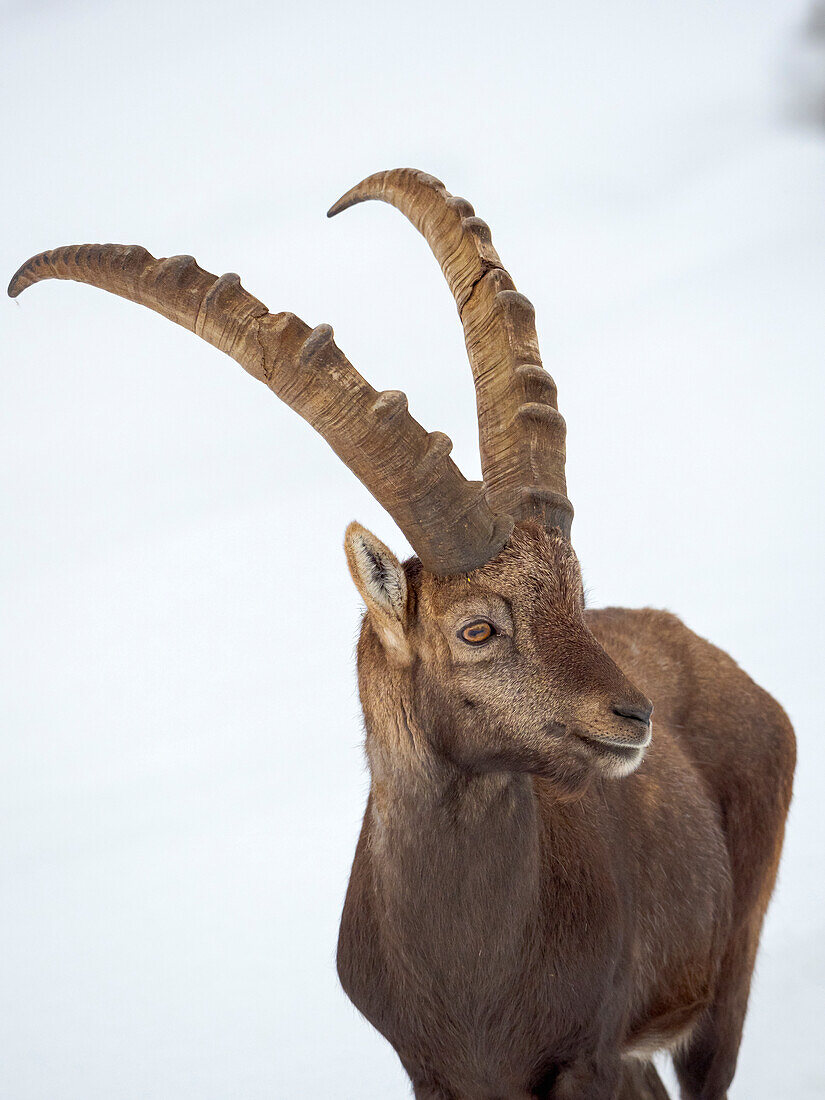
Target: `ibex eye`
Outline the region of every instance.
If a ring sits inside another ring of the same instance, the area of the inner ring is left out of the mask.
[[[458,636],[461,640],[470,645],[481,645],[488,641],[496,632],[492,624],[486,620],[476,620],[464,626],[458,633]]]

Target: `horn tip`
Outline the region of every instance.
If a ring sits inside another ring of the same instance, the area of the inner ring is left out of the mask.
[[[10,298],[17,298],[25,289],[36,281],[31,272],[31,259],[19,268],[10,281],[7,288],[7,293]]]
[[[53,275],[52,261],[57,250],[47,250],[30,257],[16,272],[9,283],[7,289],[8,296],[15,299],[26,289],[35,283]]]
[[[353,188],[338,199],[327,211],[327,217],[331,218],[363,200],[359,194],[357,188]]]
[[[444,184],[437,178],[418,169],[408,168],[397,168],[389,170],[377,172],[367,177],[344,194],[327,212],[327,217],[333,217],[352,206],[370,199],[379,199],[398,206],[396,191],[424,190],[445,192]]]

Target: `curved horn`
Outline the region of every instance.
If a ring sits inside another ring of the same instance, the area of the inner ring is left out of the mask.
[[[429,433],[408,413],[406,396],[398,391],[376,392],[360,375],[333,342],[332,328],[323,324],[312,330],[292,313],[270,314],[265,306],[241,287],[237,274],[216,277],[200,268],[191,256],[156,260],[143,248],[109,244],[70,246],[38,254],[21,267],[10,283],[8,293],[14,298],[33,283],[50,278],[67,279],[90,284],[151,308],[192,331],[232,357],[314,427],[396,521],[428,571],[441,575],[470,572],[497,554],[509,537],[512,519],[492,513],[481,484],[467,481],[449,457],[452,443],[442,432]]]
[[[492,508],[518,519],[532,518],[547,526],[560,528],[568,538],[574,511],[567,496],[565,474],[565,422],[558,411],[555,383],[541,365],[532,304],[518,292],[492,244],[490,231],[466,200],[451,196],[440,181],[415,169],[399,169],[373,174],[341,197],[328,212],[329,217],[368,199],[379,199],[399,209],[425,237],[441,267],[457,304],[475,382],[482,470]]]

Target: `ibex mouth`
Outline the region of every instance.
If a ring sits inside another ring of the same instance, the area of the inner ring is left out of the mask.
[[[643,744],[635,745],[618,744],[611,741],[604,741],[596,739],[588,738],[586,740],[591,747],[596,749],[599,753],[608,753],[620,756],[624,758],[632,758],[637,754],[643,752],[647,745]]]
[[[630,744],[583,734],[578,734],[579,738],[583,741],[599,760],[607,764],[619,762],[630,772],[641,763],[650,740],[649,733],[645,740]]]

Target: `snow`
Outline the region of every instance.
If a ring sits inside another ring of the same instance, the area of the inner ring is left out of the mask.
[[[335,325],[337,342],[376,387],[406,389],[415,417],[450,434],[467,476],[478,476],[471,382],[452,302],[428,248],[396,212],[370,203],[327,223],[323,211],[368,172],[407,163],[427,169],[476,204],[517,283],[536,304],[545,363],[556,378],[569,430],[569,487],[577,512],[574,534],[594,604],[665,605],[727,650],[784,704],[797,727],[801,760],[779,887],[769,916],[732,1100],[825,1097],[820,1031],[825,1012],[825,893],[822,779],[823,523],[822,519],[825,238],[825,58],[816,20],[801,2],[652,3],[648,0],[377,5],[35,1],[0,5],[4,230],[0,258],[8,276],[36,250],[91,239],[142,243],[157,255],[191,252],[211,271],[235,270],[269,306]],[[0,938],[0,1094],[13,1100],[219,1100],[324,1095],[369,1100],[409,1095],[393,1050],[358,1016],[339,989],[333,965],[337,924],[366,791],[353,654],[360,610],[340,542],[354,516],[400,553],[406,546],[391,522],[306,425],[221,354],[152,314],[84,287],[50,282],[2,306],[0,460],[3,508],[0,728]]]

